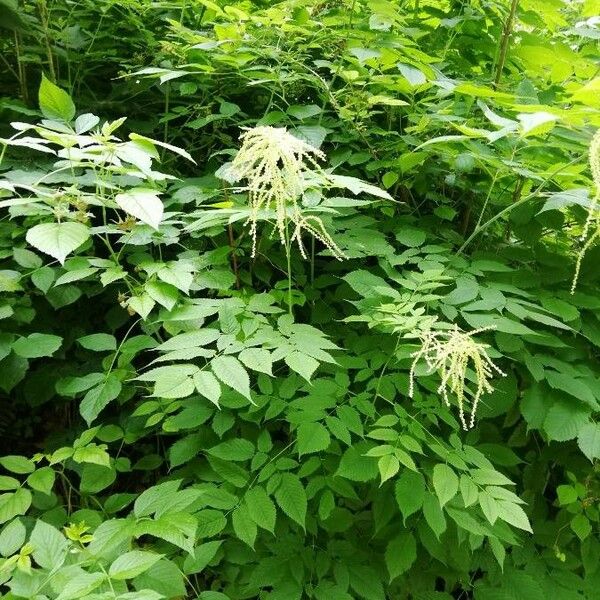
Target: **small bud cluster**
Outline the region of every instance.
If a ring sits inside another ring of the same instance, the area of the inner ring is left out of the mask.
[[[482,328],[469,332],[460,331],[456,325],[451,331],[435,331],[429,330],[420,334],[421,348],[412,354],[413,361],[410,372],[409,397],[413,396],[414,390],[415,370],[419,360],[424,359],[431,372],[436,371],[440,372],[441,380],[438,391],[442,396],[446,405],[450,407],[449,393],[454,394],[458,402],[460,420],[465,430],[473,427],[479,400],[484,393],[491,393],[494,389],[490,382],[494,374],[505,375],[492,361],[487,352],[488,345],[476,342],[473,336],[493,328],[490,327]],[[467,425],[464,406],[465,402],[466,381],[469,364],[471,364],[475,374],[476,389],[472,396],[470,419]]]

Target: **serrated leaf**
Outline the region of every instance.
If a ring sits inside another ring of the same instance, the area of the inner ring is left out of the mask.
[[[459,479],[455,472],[446,464],[441,463],[436,465],[433,470],[433,485],[437,496],[442,507],[455,496],[458,491],[459,485]]]
[[[316,422],[312,423],[301,423],[296,432],[297,440],[297,448],[299,455],[314,453],[325,450],[329,445],[331,440],[328,430],[321,423]]]
[[[408,517],[415,513],[422,507],[426,486],[425,479],[421,473],[405,470],[398,479],[395,484],[395,497],[405,522]]]
[[[233,511],[232,516],[232,523],[234,531],[237,537],[253,549],[257,535],[257,526],[253,519],[251,519],[248,508],[245,504],[242,504]]]
[[[597,458],[600,458],[600,423],[585,423],[579,430],[577,439],[579,447],[585,456],[591,461]]]
[[[388,570],[390,582],[400,575],[408,570],[416,560],[417,554],[416,540],[410,532],[404,532],[390,541],[386,547],[385,556],[385,562]]]
[[[133,550],[118,557],[111,565],[108,572],[111,579],[120,580],[132,579],[145,572],[162,558],[164,555],[138,550]]]
[[[70,222],[62,222],[58,223],[48,223],[36,225],[27,231],[26,238],[27,242],[34,247],[42,252],[51,256],[63,264],[67,256],[87,241],[90,236],[89,228],[80,223]]]
[[[157,230],[162,219],[164,208],[156,190],[144,188],[134,188],[126,192],[115,195],[115,201],[120,208],[130,215]]]
[[[104,408],[112,401],[117,398],[121,391],[122,385],[117,377],[111,373],[106,378],[103,382],[88,391],[81,402],[79,407],[80,413],[89,426],[92,423]]]
[[[319,362],[310,356],[309,355],[294,351],[287,354],[284,359],[288,367],[309,381],[319,365]]]
[[[272,376],[272,361],[271,354],[268,350],[260,348],[245,348],[239,355],[239,359],[244,365],[250,369],[267,374]]]
[[[60,336],[38,333],[33,333],[26,337],[22,337],[16,340],[12,346],[14,352],[19,356],[30,359],[44,357],[50,357],[59,349],[62,344],[62,339]]]
[[[244,396],[252,402],[250,394],[250,380],[247,372],[239,360],[231,356],[218,356],[212,360],[211,365],[212,370],[216,376],[221,382],[230,387]]]
[[[259,486],[255,486],[248,491],[245,495],[245,499],[248,509],[248,513],[252,519],[258,526],[271,532],[274,531],[276,520],[276,509],[275,505],[263,488]]]
[[[281,481],[275,492],[275,498],[277,503],[286,515],[304,528],[307,508],[307,498],[305,490],[297,476],[290,473],[283,473],[281,476]]]
[[[381,479],[381,484],[396,475],[399,470],[400,464],[396,456],[390,454],[385,456],[380,457],[378,461],[378,468],[380,473]]]
[[[31,534],[30,543],[33,547],[33,557],[36,563],[41,567],[47,569],[55,569],[61,566],[67,555],[69,545],[67,540],[62,533],[52,526],[42,521],[38,520],[35,525]]]
[[[75,114],[75,106],[69,94],[48,80],[43,73],[38,93],[38,99],[40,108],[45,118],[52,120],[71,121]]]

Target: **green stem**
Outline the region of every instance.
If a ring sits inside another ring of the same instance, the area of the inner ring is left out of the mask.
[[[518,0],[512,0],[509,14],[505,22],[502,36],[500,40],[499,55],[494,82],[494,87],[497,87],[500,81],[504,67],[510,39],[512,32],[514,19],[518,4]]]
[[[288,287],[288,305],[289,315],[293,317],[292,294],[292,282],[291,259],[291,247],[288,230],[288,226],[286,222],[285,233],[285,246],[287,265]]]

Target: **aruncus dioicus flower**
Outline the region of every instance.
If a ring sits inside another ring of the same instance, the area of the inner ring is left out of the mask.
[[[296,137],[283,128],[276,128],[268,126],[257,126],[244,132],[240,137],[242,145],[233,161],[220,172],[229,180],[235,182],[246,179],[247,185],[237,189],[248,192],[251,212],[247,220],[252,238],[252,257],[256,255],[257,235],[257,225],[261,211],[275,210],[275,227],[282,243],[287,246],[290,241],[297,241],[302,257],[306,258],[306,252],[301,237],[303,230],[312,235],[324,244],[338,260],[346,257],[326,230],[322,221],[317,215],[304,215],[298,200],[309,187],[326,183],[327,177],[317,162],[325,159],[324,153],[310,144]],[[288,223],[293,224],[293,234],[288,238]]]

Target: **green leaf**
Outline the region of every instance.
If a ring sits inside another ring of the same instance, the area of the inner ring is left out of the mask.
[[[596,458],[600,458],[600,423],[585,423],[579,430],[577,439],[579,447],[585,456],[592,462]]]
[[[94,573],[86,573],[85,572],[77,575],[68,581],[57,598],[57,600],[75,600],[80,598],[84,598],[88,596],[105,581],[106,577],[103,573],[96,572]]]
[[[126,192],[115,195],[115,201],[118,206],[128,214],[136,218],[155,229],[158,230],[163,214],[163,204],[158,195],[156,190],[144,188],[134,188]]]
[[[38,519],[31,534],[30,542],[33,547],[33,557],[36,563],[41,567],[47,569],[55,569],[63,564],[67,555],[69,544],[67,538],[54,527]]]
[[[446,530],[447,524],[438,499],[432,493],[426,493],[423,502],[423,513],[427,523],[438,539],[442,533]]]
[[[87,241],[90,236],[89,228],[80,223],[70,222],[61,222],[59,223],[48,223],[36,225],[27,231],[26,238],[27,242],[37,249],[53,257],[63,265],[67,256]]]
[[[330,443],[330,436],[328,430],[321,423],[316,422],[312,423],[304,423],[300,424],[296,432],[297,440],[297,449],[299,455],[314,453],[322,451],[327,449]]]
[[[281,476],[281,481],[275,492],[275,498],[278,504],[285,514],[304,528],[307,508],[307,498],[305,490],[297,476],[290,473],[283,473]]]
[[[253,549],[257,535],[257,526],[253,519],[251,519],[248,507],[243,503],[232,512],[232,523],[234,531],[237,537]]]
[[[491,525],[494,525],[498,517],[499,512],[497,502],[489,493],[485,491],[480,491],[478,497],[480,506],[484,515]]]
[[[32,473],[35,469],[35,464],[30,460],[25,457],[16,455],[8,455],[6,456],[0,457],[0,465],[10,472],[22,474]]]
[[[517,504],[502,500],[497,500],[498,516],[499,518],[518,528],[533,533],[527,516],[523,509]]]
[[[117,342],[114,336],[106,333],[98,333],[81,337],[77,340],[82,347],[92,351],[101,352],[117,350]]]
[[[185,574],[196,574],[201,572],[213,559],[224,541],[221,540],[203,543],[196,547],[192,555],[186,556],[183,569]]]
[[[404,532],[390,541],[386,547],[385,556],[385,562],[390,578],[390,582],[410,568],[416,560],[417,554],[416,540],[410,532]]]
[[[13,344],[13,349],[16,354],[24,358],[28,359],[52,356],[60,347],[63,339],[59,336],[39,333],[33,333],[26,337],[22,337],[16,340]]]
[[[52,120],[71,121],[75,115],[75,106],[69,94],[48,80],[43,73],[38,93],[38,99],[40,108],[45,118]]]
[[[433,485],[437,496],[442,507],[457,494],[459,486],[459,480],[455,472],[446,464],[441,463],[436,465],[433,470]]]
[[[89,426],[96,418],[103,409],[112,401],[117,398],[121,391],[122,385],[118,378],[111,372],[102,383],[88,391],[81,402],[79,410],[81,415]]]
[[[218,356],[212,360],[211,367],[215,375],[221,382],[230,387],[244,396],[252,402],[250,394],[250,382],[248,374],[239,360],[231,356]]]
[[[404,470],[395,483],[395,497],[405,522],[407,518],[422,508],[426,486],[425,479],[421,473],[408,470]]]
[[[260,527],[273,533],[276,521],[276,508],[274,503],[261,486],[255,486],[245,493],[245,499],[248,509],[248,513],[251,519]]]
[[[309,381],[319,365],[319,362],[310,356],[299,352],[294,351],[287,354],[284,359],[288,367]]]
[[[184,579],[182,574],[178,567],[173,562],[163,558],[144,573],[133,580],[133,583],[136,589],[150,589],[168,598],[182,597],[186,597],[186,589]]]
[[[24,515],[30,507],[32,502],[32,496],[28,489],[21,488],[12,493],[0,494],[0,524],[4,523],[14,518],[15,516]]]
[[[239,355],[239,359],[246,367],[255,371],[262,372],[272,376],[272,361],[271,354],[268,350],[260,348],[249,348],[242,350]]]
[[[237,438],[225,441],[207,450],[208,453],[224,460],[235,461],[245,461],[249,460],[254,456],[255,450],[254,445],[250,442],[244,439]]]
[[[17,552],[25,542],[26,534],[26,529],[20,519],[14,519],[1,530],[0,537],[0,554],[4,557],[9,557]]]
[[[31,474],[27,479],[27,482],[31,488],[47,495],[51,494],[55,479],[55,471],[50,467],[46,466],[38,469]]]
[[[584,514],[575,515],[571,521],[570,526],[573,531],[581,541],[585,540],[592,532],[592,526],[589,520]]]
[[[206,371],[197,371],[192,377],[196,391],[206,398],[216,406],[219,407],[219,401],[222,391],[219,382],[213,374],[213,373]]]
[[[111,565],[108,572],[111,579],[122,580],[131,579],[136,577],[146,571],[161,559],[164,555],[138,550],[133,550],[118,557]]]
[[[390,454],[385,456],[380,457],[378,461],[378,468],[380,473],[381,479],[381,485],[386,481],[394,476],[398,473],[400,466],[399,460],[393,455]]]
[[[349,571],[350,579],[350,585],[359,596],[368,600],[385,600],[385,597],[381,581],[376,571],[372,567],[353,565]]]
[[[543,423],[543,428],[550,440],[561,441],[567,441],[576,438],[580,430],[588,421],[591,410],[582,406],[581,404],[575,401],[559,400],[552,405],[548,411]]]

